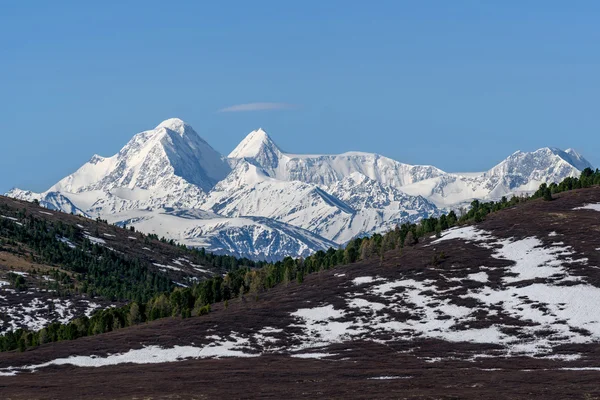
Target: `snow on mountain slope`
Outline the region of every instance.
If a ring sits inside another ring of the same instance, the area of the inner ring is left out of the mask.
[[[36,193],[15,188],[10,191],[6,194],[9,197],[32,202],[37,200],[41,206],[49,209],[61,211],[71,214],[80,215],[88,217],[91,216],[72,203],[71,200],[60,193],[56,192]]]
[[[61,180],[40,196],[45,201],[56,193],[60,193],[74,203],[76,208],[89,215],[104,215],[131,209],[168,206],[177,207],[193,207],[198,205],[204,196],[217,182],[225,177],[230,169],[226,160],[207,143],[188,125],[179,119],[173,118],[163,122],[154,129],[137,134],[114,156],[107,158],[96,155],[74,173]],[[14,197],[24,198],[21,193],[11,192]]]
[[[231,184],[226,188],[215,187],[214,191],[219,191],[219,195],[209,194],[207,204],[209,208],[220,213],[224,211],[230,215],[260,215],[278,219],[307,229],[339,243],[344,243],[357,236],[386,230],[398,223],[413,221],[438,212],[435,206],[423,198],[405,194],[394,188],[433,177],[442,176],[444,172],[432,166],[413,166],[401,163],[376,154],[353,152],[336,155],[299,155],[282,152],[264,130],[260,129],[250,133],[229,155],[233,163],[243,160],[253,165],[266,176],[261,181],[234,191],[237,201],[228,195],[236,185]],[[321,191],[307,185],[300,185],[300,182],[319,187]],[[269,205],[265,205],[265,198],[271,199]],[[282,207],[270,205],[279,201]],[[327,206],[322,203],[330,203],[331,198],[336,200]],[[299,191],[300,195],[289,194]],[[329,194],[326,198],[324,192]]]
[[[422,218],[440,215],[440,210],[431,202],[420,196],[411,196],[391,186],[384,185],[359,173],[355,172],[337,183],[331,187],[330,193],[354,208],[356,212],[348,223],[348,233],[342,232],[339,236],[347,241],[356,236],[377,233],[382,233],[392,229],[397,225],[407,222],[417,222]]]
[[[279,163],[282,153],[277,146],[263,129],[261,127],[257,130],[253,131],[247,135],[229,155],[228,159],[245,159],[252,160],[254,164],[262,168],[276,169]]]
[[[143,189],[170,188],[187,183],[196,186],[206,192],[227,175],[229,167],[226,161],[188,125],[178,118],[172,118],[161,123],[155,129],[138,133],[114,157],[106,158],[95,155],[90,161],[73,174],[65,178],[52,187],[49,191],[69,192],[74,193],[93,190],[108,190],[116,188]]]
[[[541,183],[559,182],[565,178],[579,176],[582,169],[593,166],[573,150],[562,151],[554,148],[543,148],[532,152],[516,152],[494,167],[486,172],[474,175],[448,174],[402,187],[401,190],[409,194],[426,197],[440,207],[449,206],[454,206],[470,202],[474,199],[493,200],[499,199],[503,196],[519,195],[536,191]]]
[[[177,209],[161,209],[157,210],[132,210],[110,215],[108,222],[123,225],[134,225],[138,230],[171,238],[180,243],[195,247],[203,247],[212,252],[269,261],[279,260],[287,256],[296,257],[301,256],[305,257],[318,250],[326,250],[331,247],[338,248],[337,244],[303,229],[267,218],[254,217],[228,218],[209,212],[201,210]]]
[[[226,216],[261,216],[270,218],[303,228],[339,243],[345,243],[356,236],[386,230],[398,223],[416,220],[424,216],[430,216],[439,212],[434,205],[421,197],[411,196],[389,186],[384,185],[356,172],[334,185],[328,194],[317,186],[297,181],[282,181],[268,177],[262,169],[241,159],[229,176],[217,185],[208,195],[202,208]]]
[[[482,186],[483,179],[482,175],[470,176],[447,174],[442,176],[421,181],[401,188],[402,191],[413,196],[423,196],[439,207],[449,207],[461,205],[467,203],[476,198],[481,199],[486,199],[490,191]]]
[[[51,200],[59,193],[74,204],[70,207],[57,207],[63,211],[78,210],[84,215],[100,216],[131,209],[164,207],[196,207],[209,190],[229,173],[230,168],[226,160],[207,143],[188,125],[179,119],[173,118],[162,122],[155,129],[138,133],[114,156],[107,158],[96,155],[74,173],[64,178],[38,197],[39,201],[55,204],[57,200]],[[17,189],[7,193],[11,196],[26,200],[33,196]]]
[[[493,187],[497,187],[496,182],[499,182],[508,189],[520,188],[532,181],[537,183],[535,189],[543,182],[555,182],[568,176],[578,176],[580,171],[576,165],[584,168],[591,165],[584,160],[577,159],[570,154],[554,148],[543,148],[531,153],[518,151],[484,174],[485,177],[489,177],[492,181]],[[578,165],[570,163],[573,162]]]
[[[281,181],[268,177],[260,168],[245,161],[240,161],[229,176],[217,185],[208,195],[202,208],[228,217],[249,216],[259,216],[271,218],[314,232],[330,239],[336,239],[328,232],[324,232],[324,227],[336,222],[340,222],[353,216],[356,211],[338,199],[326,193],[315,185],[294,181]]]
[[[577,169],[581,171],[586,168],[595,169],[592,164],[576,151],[570,148],[566,150],[565,149],[564,154],[561,154],[561,158],[562,158]],[[560,152],[560,150],[556,149],[555,150]]]
[[[260,167],[271,177],[286,181],[300,181],[315,184],[325,189],[353,173],[358,172],[370,178],[383,184],[398,187],[425,179],[442,175],[444,172],[432,166],[414,166],[402,163],[377,154],[357,152],[350,152],[338,155],[305,155],[291,154],[282,152],[264,130],[260,129],[250,133],[228,156],[233,159],[244,159]]]
[[[333,187],[354,173],[359,173],[378,183],[398,189],[414,196],[423,196],[441,207],[460,205],[475,198],[484,199],[498,199],[505,195],[534,192],[543,183],[557,182],[568,176],[576,176],[586,167],[593,166],[572,148],[565,151],[553,148],[545,148],[532,152],[517,152],[487,172],[479,174],[450,174],[431,166],[415,166],[404,164],[376,154],[353,152],[336,155],[301,155],[282,152],[264,130],[258,130],[250,133],[228,157],[235,159],[244,159],[262,168],[269,176],[280,180],[291,181],[295,180],[315,184],[346,202],[350,195],[341,194],[339,186],[333,194]]]
[[[330,193],[351,206],[356,210],[366,208],[386,209],[387,208],[402,209],[418,212],[425,212],[432,213],[436,211],[435,206],[421,196],[411,196],[391,186],[387,186],[370,178],[356,171],[331,187]]]

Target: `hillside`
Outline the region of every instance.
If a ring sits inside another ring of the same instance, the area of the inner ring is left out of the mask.
[[[90,316],[96,310],[119,305],[131,300],[143,301],[163,291],[170,291],[177,286],[190,286],[194,283],[221,274],[243,262],[253,265],[250,261],[216,256],[199,251],[190,250],[129,229],[123,229],[107,223],[44,208],[35,204],[0,196],[0,334],[17,328],[40,329],[52,322],[66,322],[82,315]]]
[[[293,282],[214,305],[210,314],[186,319],[167,318],[101,335],[40,346],[32,351],[0,353],[0,386],[3,396],[14,399],[74,397],[97,398],[222,398],[227,397],[326,398],[492,399],[503,398],[588,399],[600,396],[597,383],[600,371],[600,267],[600,187],[558,193],[553,201],[533,200],[491,214],[481,223],[453,228],[404,249],[390,251],[378,257],[304,276],[303,283]]]

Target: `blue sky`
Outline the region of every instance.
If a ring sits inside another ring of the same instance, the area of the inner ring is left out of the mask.
[[[449,171],[484,171],[516,150],[533,150],[542,146],[573,147],[600,167],[600,50],[600,2],[531,1],[527,2],[436,1],[424,2],[384,1],[345,1],[116,2],[45,1],[3,2],[0,11],[0,120],[0,193],[15,186],[40,192],[87,161],[94,153],[109,156],[117,152],[135,133],[152,128],[168,117],[181,117],[222,154],[228,154],[248,132],[262,126],[284,150],[293,152],[334,153],[352,150],[376,152],[407,163],[432,164]],[[255,102],[295,105],[274,110],[217,112],[224,108]]]

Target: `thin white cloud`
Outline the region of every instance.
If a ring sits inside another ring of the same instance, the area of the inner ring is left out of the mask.
[[[258,111],[279,110],[294,109],[299,107],[293,104],[273,102],[254,102],[256,103],[251,103],[235,105],[223,108],[217,111],[220,112],[247,112]]]

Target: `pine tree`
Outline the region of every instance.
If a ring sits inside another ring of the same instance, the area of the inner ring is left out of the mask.
[[[304,272],[303,270],[299,270],[296,277],[297,281],[299,284],[303,283],[304,276]]]
[[[128,318],[128,322],[129,326],[138,324],[142,321],[141,320],[140,308],[137,302],[133,302],[130,306],[130,308]]]
[[[546,187],[543,192],[543,199],[546,201],[551,201],[553,200],[552,193],[549,187]]]
[[[417,242],[416,236],[414,235],[412,231],[409,231],[405,238],[404,244],[405,248],[407,246],[412,246],[416,244]]]

